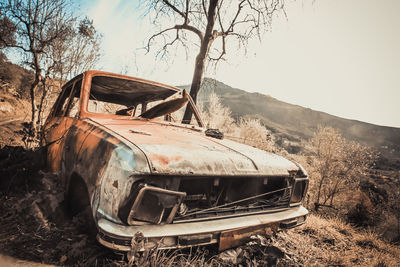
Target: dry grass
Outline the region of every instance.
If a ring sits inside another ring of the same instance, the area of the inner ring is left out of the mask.
[[[217,257],[210,256],[208,250],[201,249],[189,250],[191,251],[182,252],[177,250],[175,251],[164,251],[156,250],[146,251],[137,257],[131,257],[128,262],[120,262],[116,265],[123,266],[142,266],[146,267],[155,266],[165,266],[169,267],[178,266],[200,266],[198,267],[207,266],[221,266],[222,263],[218,261]]]
[[[272,245],[279,247],[284,250],[289,257],[282,266],[288,265],[319,266],[337,265],[342,266],[400,266],[400,248],[384,242],[375,234],[371,232],[362,232],[358,231],[351,226],[337,219],[325,219],[315,215],[310,215],[305,225],[301,227],[285,232],[278,233],[277,237],[272,239]]]
[[[128,263],[121,263],[121,266],[229,266],[233,264],[239,266],[265,266],[268,261],[268,252],[272,248],[282,251],[285,255],[279,259],[276,266],[391,266],[400,266],[400,247],[386,243],[377,235],[370,231],[359,231],[351,226],[337,219],[326,219],[316,215],[310,215],[303,226],[286,231],[281,231],[268,238],[258,236],[251,242],[241,247],[229,250],[219,254],[210,255],[207,250],[200,249],[193,252],[180,253],[176,252],[150,251]],[[254,242],[258,238],[258,242]]]

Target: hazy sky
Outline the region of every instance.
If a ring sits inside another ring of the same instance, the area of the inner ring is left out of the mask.
[[[210,69],[206,75],[232,86],[251,92],[261,92],[283,101],[336,115],[345,118],[354,119],[381,125],[400,127],[400,15],[400,0],[319,0],[315,1],[286,1],[287,19],[282,16],[278,17],[273,21],[272,30],[265,35],[261,42],[255,41],[251,43],[246,55],[233,51],[228,52],[227,63],[220,64],[216,72]],[[198,51],[191,51],[188,57],[183,52],[167,63],[155,61],[152,55],[145,55],[141,49],[152,30],[149,20],[138,7],[137,1],[129,0],[93,0],[89,2],[82,0],[81,11],[94,20],[95,26],[104,36],[102,49],[104,57],[100,64],[103,70],[127,74],[174,85],[190,84],[193,72],[194,58]]]

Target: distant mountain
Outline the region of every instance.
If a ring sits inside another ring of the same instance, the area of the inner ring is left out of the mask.
[[[198,100],[205,100],[212,90],[220,97],[223,104],[231,109],[233,116],[237,117],[242,116],[249,116],[259,118],[267,128],[273,132],[278,137],[278,141],[297,152],[295,147],[299,146],[301,141],[310,139],[316,131],[318,126],[330,126],[339,130],[347,139],[357,141],[361,143],[375,148],[389,158],[394,159],[400,159],[400,128],[380,126],[355,120],[345,119],[322,112],[283,102],[276,99],[270,96],[258,93],[250,93],[239,89],[233,88],[223,83],[209,78],[205,78]],[[190,85],[179,87],[190,90]]]

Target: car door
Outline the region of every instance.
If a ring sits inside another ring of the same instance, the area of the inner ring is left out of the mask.
[[[62,155],[65,144],[65,139],[72,124],[76,123],[79,112],[78,108],[79,106],[79,96],[81,89],[82,79],[78,79],[72,83],[65,86],[54,106],[44,127],[44,138],[47,149],[47,164],[50,171],[55,172],[60,172]]]

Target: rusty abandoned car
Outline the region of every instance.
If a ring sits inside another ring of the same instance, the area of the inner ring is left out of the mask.
[[[167,85],[126,76],[98,71],[86,71],[65,84],[49,115],[44,127],[48,166],[51,171],[59,173],[65,188],[66,203],[77,213],[88,208],[96,228],[98,243],[117,251],[130,251],[132,238],[138,233],[144,238],[144,246],[165,249],[215,244],[222,250],[238,245],[252,235],[265,233],[271,228],[288,228],[304,224],[308,211],[300,204],[307,191],[308,178],[304,169],[299,165],[280,156],[223,138],[218,134],[207,132],[191,97],[183,90]],[[180,123],[179,117],[188,104],[192,109],[196,125]]]

